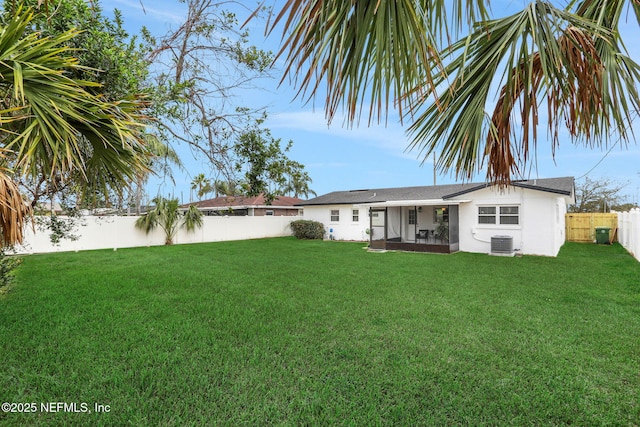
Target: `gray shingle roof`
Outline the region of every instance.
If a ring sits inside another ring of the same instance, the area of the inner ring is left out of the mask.
[[[423,186],[340,191],[333,192],[302,202],[298,206],[327,205],[352,204],[410,200],[422,200],[445,199],[473,192],[491,186],[486,183],[467,183],[465,184],[451,184],[431,186]],[[565,195],[572,196],[574,189],[574,177],[563,177],[561,178],[553,178],[517,181],[512,181],[512,186],[519,187]]]

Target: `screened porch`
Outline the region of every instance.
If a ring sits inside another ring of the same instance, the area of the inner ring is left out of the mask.
[[[459,250],[459,232],[458,201],[454,204],[448,204],[441,201],[422,201],[418,202],[388,202],[373,204],[369,206],[370,219],[369,236],[371,249],[445,253],[455,252]]]

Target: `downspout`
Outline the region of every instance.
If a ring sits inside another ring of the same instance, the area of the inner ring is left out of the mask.
[[[520,251],[525,245],[525,232],[522,224],[524,223],[524,216],[525,208],[524,210],[525,200],[525,191],[523,188],[520,195],[520,204],[518,213],[520,241]]]

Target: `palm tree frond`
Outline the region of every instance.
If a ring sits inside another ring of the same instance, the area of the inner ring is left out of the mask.
[[[5,173],[0,171],[0,226],[2,235],[2,247],[11,246],[22,243],[24,235],[23,234],[26,219],[31,213],[31,209],[24,201],[17,186]]]
[[[141,138],[143,125],[148,119],[142,112],[149,104],[144,100],[134,98],[117,102],[104,102],[99,95],[90,94],[86,88],[97,84],[71,79],[66,70],[80,68],[76,58],[69,55],[69,49],[63,43],[79,34],[74,29],[55,37],[44,38],[35,32],[30,33],[24,32],[33,17],[33,12],[19,9],[8,24],[0,30],[0,75],[5,83],[11,83],[13,89],[10,101],[15,111],[11,126],[4,127],[0,130],[7,138],[5,147],[15,153],[15,169],[22,174],[32,175],[43,174],[50,178],[57,174],[76,171],[88,178],[92,171],[87,171],[88,153],[94,158],[101,153],[107,156],[103,159],[97,159],[96,163],[109,166],[109,172],[124,186],[136,173],[149,169],[145,166],[147,151]],[[86,141],[91,143],[93,150],[87,150]],[[119,157],[125,151],[132,155]]]
[[[144,230],[147,234],[159,226],[165,232],[165,245],[171,245],[180,225],[184,225],[188,231],[192,231],[196,228],[202,226],[202,214],[193,204],[183,215],[180,213],[178,199],[168,199],[158,196],[153,199],[155,207],[137,220],[135,226],[140,229]]]
[[[348,121],[352,123],[358,119],[366,98],[369,97],[369,120],[387,113],[390,105],[417,87],[424,87],[424,76],[431,76],[431,68],[437,55],[436,42],[430,30],[425,2],[418,2],[411,0],[378,0],[374,2],[331,0],[317,0],[313,1],[291,0],[286,3],[271,25],[272,30],[282,21],[285,33],[289,33],[275,59],[285,57],[286,65],[284,80],[287,76],[300,76],[298,96],[309,99],[315,96],[322,81],[326,83],[325,105],[327,118],[331,121],[341,104],[346,109]]]
[[[191,205],[188,209],[184,214],[183,219],[183,223],[187,230],[187,231],[192,232],[197,228],[201,227],[203,223],[202,212],[198,210],[195,205]]]
[[[457,177],[469,178],[486,163],[488,180],[501,185],[507,185],[513,176],[523,175],[538,141],[539,102],[546,97],[549,131],[553,153],[559,144],[560,125],[565,124],[574,143],[581,142],[594,146],[607,144],[611,127],[624,139],[629,138],[628,129],[631,121],[627,111],[638,106],[637,85],[639,79],[638,66],[621,52],[615,40],[616,30],[598,25],[594,21],[554,7],[545,1],[530,3],[522,12],[507,17],[482,23],[468,36],[450,46],[446,74],[452,77],[452,82],[442,78],[435,82],[443,88],[437,102],[429,103],[409,129],[412,140],[411,148],[417,148],[427,156],[436,150],[440,151],[438,165],[441,170],[455,169]],[[495,83],[501,86],[498,100],[490,117],[486,111]]]

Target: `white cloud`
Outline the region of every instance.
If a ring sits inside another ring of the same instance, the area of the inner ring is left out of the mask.
[[[328,125],[323,113],[306,110],[295,112],[271,113],[268,126],[275,129],[289,129],[338,138],[350,140],[390,151],[395,156],[416,160],[417,153],[404,153],[409,142],[403,128],[399,123],[390,121],[387,125],[375,123],[368,127],[366,122],[358,126],[349,127],[345,125],[344,116],[340,115],[334,118],[331,125]]]
[[[144,15],[146,19],[151,19],[156,21],[160,21],[164,23],[175,24],[183,23],[186,12],[182,14],[184,7],[181,5],[176,5],[176,1],[168,2],[156,1],[152,3],[146,0],[113,0],[113,3],[122,7],[124,13],[124,8],[132,9],[136,11],[135,13]],[[150,7],[151,4],[156,4],[156,7]]]

